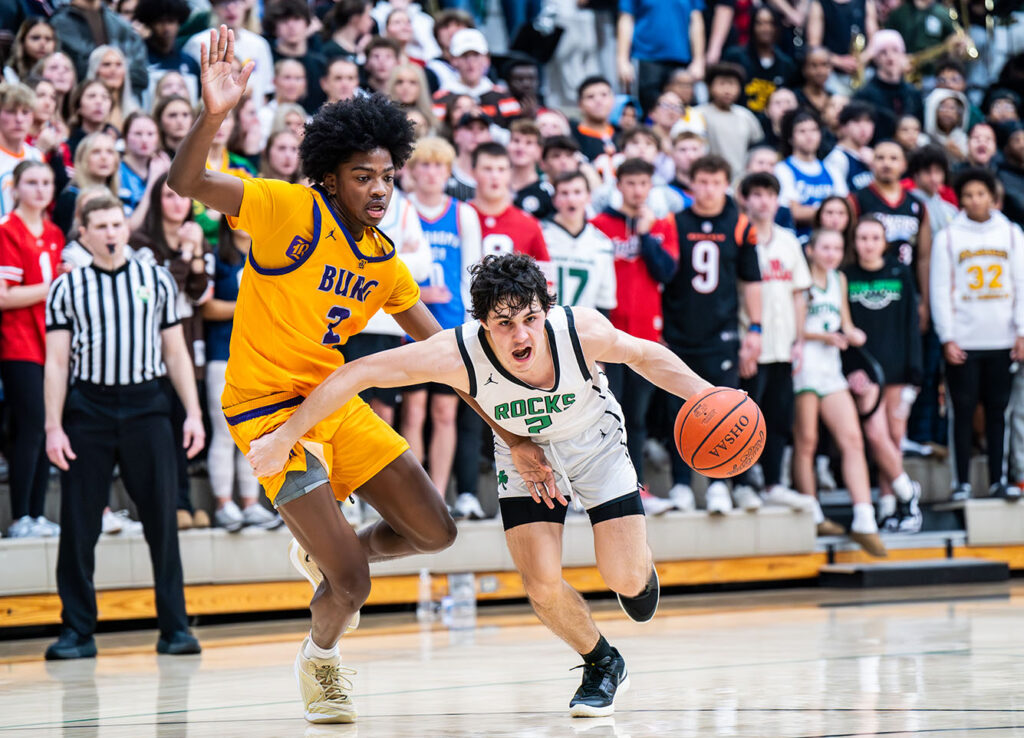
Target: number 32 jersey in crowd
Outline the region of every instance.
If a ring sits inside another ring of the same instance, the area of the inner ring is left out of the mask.
[[[722,212],[712,217],[700,216],[690,207],[675,215],[679,241],[679,266],[673,279],[665,288],[663,295],[664,317],[664,338],[671,346],[696,354],[721,352],[723,344],[736,344],[739,339],[739,281],[760,282],[761,276],[756,248],[757,238],[754,228],[729,198]]]

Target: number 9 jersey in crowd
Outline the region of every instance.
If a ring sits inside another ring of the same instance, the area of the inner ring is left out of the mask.
[[[387,238],[370,227],[356,243],[322,190],[274,180],[246,179],[239,215],[228,220],[231,227],[244,230],[253,238],[247,266],[240,284],[222,402],[228,425],[239,448],[246,454],[251,441],[280,426],[315,387],[344,362],[343,348],[348,338],[362,330],[370,317],[380,309],[392,314],[409,309],[419,300],[419,288]],[[342,499],[408,449],[407,443],[356,397],[304,436],[282,473],[260,480],[272,502],[289,472],[305,473],[313,457],[327,470],[335,496]]]

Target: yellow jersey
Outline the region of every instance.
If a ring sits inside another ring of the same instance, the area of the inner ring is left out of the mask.
[[[246,268],[241,279],[231,338],[226,383],[241,395],[253,398],[285,391],[305,396],[345,361],[341,351],[350,336],[362,331],[370,317],[380,309],[392,314],[409,309],[419,300],[419,288],[388,238],[374,228],[367,228],[358,243],[344,225],[322,189],[280,181],[259,178],[243,180],[244,191],[239,215],[228,219],[231,227],[246,231],[253,238]]]

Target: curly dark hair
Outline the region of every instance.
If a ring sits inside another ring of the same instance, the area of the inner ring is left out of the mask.
[[[368,97],[358,97],[323,106],[306,126],[305,136],[299,149],[303,172],[313,183],[322,183],[326,175],[348,161],[357,153],[365,153],[377,148],[383,148],[389,151],[396,169],[401,167],[412,153],[415,130],[402,110],[380,93]]]
[[[547,279],[532,257],[522,254],[512,253],[499,255],[487,255],[477,264],[469,269],[472,277],[470,290],[472,302],[472,316],[478,320],[486,320],[492,311],[500,311],[500,315],[510,317],[529,307],[536,298],[545,314],[555,302],[555,296],[547,292]]]

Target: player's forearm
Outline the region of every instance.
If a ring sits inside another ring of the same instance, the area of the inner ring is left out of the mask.
[[[804,341],[806,337],[804,331],[807,308],[806,296],[803,291],[795,291],[793,297],[794,303],[795,323],[796,333],[795,342],[800,342]]]
[[[324,420],[359,393],[373,385],[367,379],[364,364],[359,361],[354,361],[339,368],[311,392],[292,415],[276,432],[287,440],[289,446],[293,445],[312,428]]]
[[[634,20],[633,16],[627,13],[620,13],[617,25],[617,38],[616,42],[617,50],[617,57],[619,61],[627,63],[630,59],[632,39],[634,31]]]
[[[201,184],[207,172],[206,165],[208,156],[214,137],[227,115],[212,116],[203,110],[181,143],[171,163],[167,179],[168,186],[181,196],[197,199],[206,204],[202,197]]]
[[[0,289],[0,311],[17,309],[31,306],[46,300],[49,288],[49,284],[42,283],[33,285],[18,285],[10,286]]]
[[[715,7],[713,14],[711,31],[707,49],[707,56],[717,61],[720,57],[727,37],[731,28],[735,12],[732,7],[723,4]]]
[[[651,341],[642,341],[642,352],[639,360],[629,363],[630,368],[658,387],[685,399],[710,387],[709,383],[694,372],[677,356],[667,347]]]
[[[456,390],[457,394],[484,420],[496,435],[510,447],[523,440],[522,438],[511,433],[502,427],[484,411],[477,401],[467,393],[460,390]]]
[[[401,328],[416,341],[422,341],[443,330],[439,323],[421,300],[407,310],[393,315]]]

